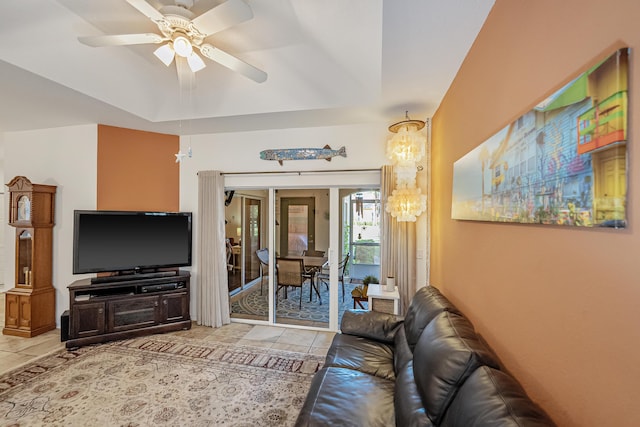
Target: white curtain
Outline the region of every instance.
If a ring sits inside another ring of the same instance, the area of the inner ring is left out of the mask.
[[[224,178],[219,171],[199,171],[198,176],[199,195],[198,202],[198,228],[199,232],[198,241],[198,260],[199,278],[197,292],[197,324],[207,326],[219,327],[230,322],[230,316],[228,286],[228,279],[226,267],[226,255],[224,221]]]
[[[405,314],[410,300],[417,290],[416,277],[416,224],[412,222],[399,222],[386,211],[386,200],[393,190],[395,185],[395,176],[393,166],[386,165],[382,167],[381,186],[381,256],[382,260],[381,267],[381,283],[386,282],[386,277],[393,276],[400,294],[400,304],[399,311],[401,315]]]

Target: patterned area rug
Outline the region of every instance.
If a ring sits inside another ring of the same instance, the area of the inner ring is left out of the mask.
[[[309,303],[309,285],[307,282],[302,289],[302,309],[298,308],[300,299],[299,289],[289,290],[287,299],[285,299],[282,289],[279,294],[276,315],[281,317],[298,320],[306,320],[318,322],[324,322],[328,324],[329,320],[329,292],[326,286],[322,285],[319,288],[323,304],[319,305],[317,295],[313,294],[313,300]],[[265,288],[261,296],[259,283],[249,289],[238,299],[231,304],[232,313],[245,314],[267,318],[268,314],[268,293]],[[353,301],[351,297],[351,292],[357,284],[345,283],[345,292],[344,301],[342,301],[341,286],[339,289],[339,309],[338,307],[339,316],[338,325],[345,310],[353,308]]]
[[[192,339],[166,334],[85,347],[72,351],[58,351],[0,377],[0,426],[39,426],[43,424],[61,426],[210,426],[214,425],[244,427],[293,425],[303,402],[313,374],[322,367],[323,357],[306,354]]]

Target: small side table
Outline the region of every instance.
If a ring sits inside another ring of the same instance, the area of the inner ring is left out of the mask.
[[[399,303],[400,295],[397,286],[394,287],[394,291],[389,292],[385,291],[384,285],[376,284],[370,284],[368,288],[368,307],[370,311],[375,311],[388,313],[398,315],[399,311]]]

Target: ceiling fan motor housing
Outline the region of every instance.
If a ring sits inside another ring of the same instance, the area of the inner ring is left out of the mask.
[[[198,46],[203,43],[205,37],[206,36],[196,29],[190,20],[178,15],[165,15],[165,19],[157,23],[160,30],[165,37],[169,39],[175,39],[174,34],[177,33],[189,39],[193,45]]]

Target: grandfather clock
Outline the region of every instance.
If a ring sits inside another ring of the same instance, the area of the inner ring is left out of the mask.
[[[25,337],[32,337],[55,328],[55,289],[52,284],[52,250],[56,186],[35,184],[23,176],[17,176],[7,184],[9,191],[9,225],[15,227],[15,287],[6,292],[5,323],[3,334]]]

